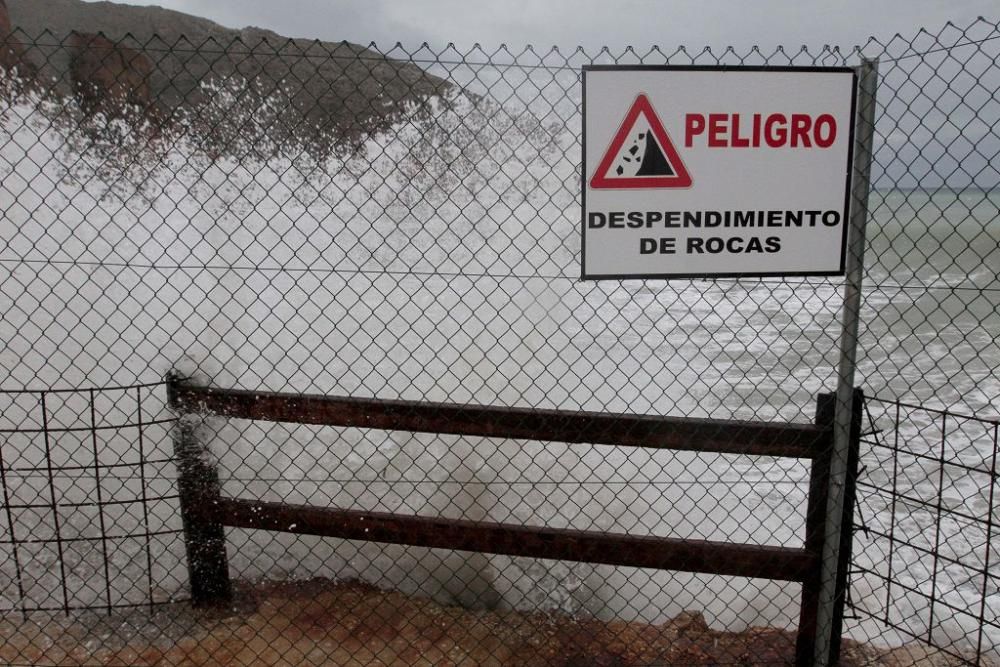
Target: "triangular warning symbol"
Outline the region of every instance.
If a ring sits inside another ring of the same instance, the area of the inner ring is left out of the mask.
[[[646,95],[640,93],[626,115],[618,131],[591,178],[590,185],[594,189],[673,188],[684,188],[692,185],[692,179]]]

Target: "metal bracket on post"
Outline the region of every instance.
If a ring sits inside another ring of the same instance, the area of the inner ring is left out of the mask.
[[[865,229],[867,220],[873,146],[878,67],[878,60],[863,59],[858,71],[859,88],[852,181],[850,227],[835,412],[833,450],[830,462],[830,477],[822,555],[814,664],[820,667],[836,664],[839,654],[840,632],[842,625],[843,599],[838,604],[838,592],[842,597],[846,591],[838,591],[838,582],[845,581],[839,570],[846,569],[846,561],[841,555],[843,525],[845,521],[846,504],[854,404],[854,385],[865,246]]]
[[[174,432],[173,440],[178,469],[178,490],[193,606],[203,608],[225,608],[231,606],[233,599],[232,588],[229,576],[223,525],[212,514],[213,508],[219,505],[221,491],[217,469],[208,456],[205,446],[198,440],[194,424],[185,421],[183,411],[176,401],[176,385],[180,380],[175,376],[168,376],[168,405],[180,412]]]

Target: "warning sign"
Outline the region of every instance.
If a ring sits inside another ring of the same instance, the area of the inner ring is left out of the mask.
[[[743,68],[591,66],[584,68],[583,244],[582,271],[583,279],[807,275],[840,275],[844,270],[856,76],[851,68]]]
[[[639,94],[623,121],[590,182],[591,188],[648,188],[687,187],[691,185],[691,179],[671,140],[645,94]]]

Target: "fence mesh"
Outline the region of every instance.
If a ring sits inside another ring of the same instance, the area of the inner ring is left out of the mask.
[[[817,396],[836,385],[843,281],[824,278],[579,282],[581,67],[586,64],[838,66],[878,57],[880,72],[858,382],[874,396],[862,462],[845,662],[922,660],[938,646],[954,661],[986,664],[998,651],[996,568],[991,549],[996,425],[953,414],[996,416],[997,346],[1000,27],[983,19],[968,26],[872,41],[856,49],[622,50],[369,48],[319,42],[12,32],[0,54],[7,71],[0,110],[0,306],[3,503],[0,658],[14,664],[258,663],[409,664],[783,664],[793,660],[801,587],[785,581],[535,559],[236,528],[225,529],[229,571],[238,590],[230,615],[191,609],[170,414],[162,380],[169,372],[216,388],[511,407],[812,424]],[[184,416],[217,472],[223,498],[773,547],[804,547],[810,468],[808,460],[245,420],[207,413]]]
[[[998,421],[937,410],[894,400],[873,399],[867,405],[870,428],[864,437],[867,454],[858,480],[857,543],[853,565],[855,621],[869,632],[878,627],[885,636],[920,640],[939,649],[946,658],[991,664],[996,661],[996,604],[997,576],[993,552]],[[912,659],[922,657],[920,651],[911,649],[905,656]]]

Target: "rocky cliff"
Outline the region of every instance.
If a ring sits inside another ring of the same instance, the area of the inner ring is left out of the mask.
[[[450,85],[409,62],[388,58],[378,52],[346,41],[333,43],[301,39],[290,39],[260,28],[229,29],[206,19],[160,8],[78,0],[6,0],[14,36],[7,39],[2,62],[30,62],[47,88],[61,94],[77,94],[85,109],[105,110],[122,99],[154,109],[165,118],[175,117],[178,110],[194,108],[206,101],[205,82],[251,82],[241,90],[264,97],[280,89],[288,107],[280,128],[307,128],[311,134],[348,141],[391,124],[408,105],[421,104],[428,96],[445,91]],[[0,11],[0,32],[5,28],[6,13]]]
[[[145,54],[100,35],[74,32],[68,40],[70,51],[70,75],[76,95],[86,113],[102,112],[112,116],[123,107],[136,106],[155,113],[155,109],[150,90],[150,82],[154,69],[152,62]]]
[[[12,33],[12,26],[5,0],[0,0],[0,67],[8,70],[15,69],[23,76],[29,80],[35,77],[36,69],[26,57],[25,48],[20,42],[17,36]]]

